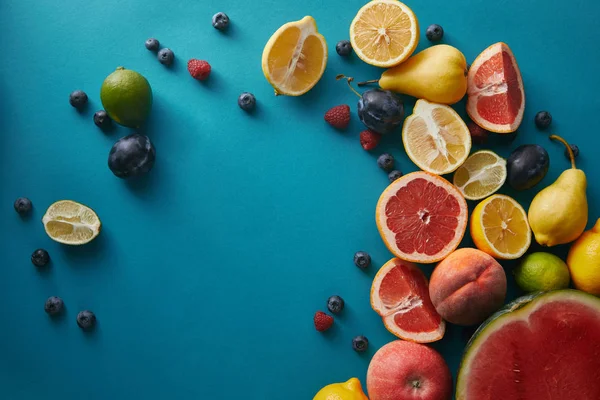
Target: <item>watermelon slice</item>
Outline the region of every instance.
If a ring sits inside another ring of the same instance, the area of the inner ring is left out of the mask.
[[[521,297],[488,319],[476,332],[470,340],[462,360],[457,380],[456,400],[600,400],[600,298],[578,291],[567,289]]]

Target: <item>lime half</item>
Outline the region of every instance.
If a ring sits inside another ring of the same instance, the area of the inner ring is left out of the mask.
[[[568,288],[570,281],[570,275],[569,270],[565,262],[558,257],[552,254],[543,252],[538,252],[527,255],[523,258],[521,264],[513,271],[517,285],[523,290],[527,292],[544,291],[563,289]]]
[[[77,202],[69,200],[62,200],[54,203],[48,208],[42,220],[47,234],[52,239],[60,243],[70,245],[80,245],[88,243],[97,237],[101,230],[101,222],[96,213],[90,208]]]
[[[454,185],[462,192],[466,199],[473,200],[479,200],[487,197],[498,191],[507,178],[506,160],[489,150],[483,150],[474,153],[456,170],[453,181]]]
[[[113,120],[119,124],[127,127],[136,128],[140,127],[147,118],[151,110],[153,96],[151,87],[148,81],[142,75],[135,71],[126,69],[122,67],[118,67],[115,72],[111,73],[103,82],[100,95],[103,106],[106,111]]]

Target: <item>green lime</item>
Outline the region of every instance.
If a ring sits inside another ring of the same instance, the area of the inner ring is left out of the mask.
[[[135,128],[141,126],[148,116],[150,112],[152,104],[152,90],[150,84],[142,75],[135,71],[126,69],[122,67],[118,67],[115,72],[111,73],[103,82],[100,95],[103,106],[106,111],[115,122],[128,127]]]
[[[569,286],[570,278],[569,270],[565,262],[558,257],[552,254],[543,252],[538,252],[527,255],[523,258],[521,264],[513,271],[517,285],[526,292],[547,291],[567,288]]]

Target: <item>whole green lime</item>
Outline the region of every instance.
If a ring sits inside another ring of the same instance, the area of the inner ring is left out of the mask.
[[[119,67],[105,79],[102,85],[100,95],[103,106],[110,117],[116,122],[121,125],[133,128],[137,128],[141,126],[147,118],[151,110],[153,96],[151,86],[145,77],[135,71],[126,69],[122,67]]]
[[[523,258],[521,264],[513,271],[517,285],[526,292],[547,291],[568,288],[570,281],[570,275],[569,270],[565,262],[558,257],[552,254],[543,252],[538,252],[527,255]]]

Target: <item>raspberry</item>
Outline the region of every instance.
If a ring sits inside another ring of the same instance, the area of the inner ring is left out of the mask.
[[[189,72],[192,77],[196,79],[201,81],[206,80],[209,76],[211,71],[211,67],[209,63],[205,61],[201,60],[193,59],[189,59],[187,67]]]
[[[377,147],[379,143],[381,138],[381,134],[374,132],[370,130],[365,130],[360,133],[360,143],[364,150],[372,150]]]
[[[347,127],[350,121],[350,107],[347,105],[341,105],[334,107],[327,111],[324,117],[325,121],[335,128],[339,129],[343,129]]]
[[[319,311],[317,311],[314,316],[314,324],[317,331],[322,332],[326,331],[327,330],[332,326],[334,321],[333,317],[328,315],[323,312]]]

